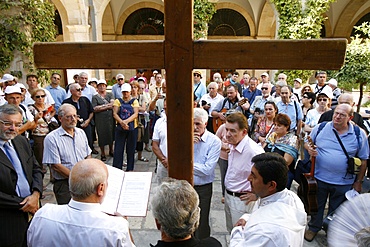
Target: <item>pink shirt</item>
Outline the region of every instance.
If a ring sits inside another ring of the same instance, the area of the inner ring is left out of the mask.
[[[263,148],[246,135],[239,143],[237,146],[230,145],[230,152],[228,158],[228,167],[227,172],[225,178],[225,185],[226,189],[232,192],[242,192],[251,191],[250,181],[249,183],[248,178],[250,174],[252,165],[251,159],[256,155],[264,152]]]

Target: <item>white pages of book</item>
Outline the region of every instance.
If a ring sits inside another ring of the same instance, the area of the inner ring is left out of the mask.
[[[148,204],[151,185],[152,172],[126,172],[108,165],[107,166],[109,174],[108,179],[108,188],[102,205],[103,211],[109,214],[113,214],[117,212],[124,216],[130,216],[145,217],[147,213]]]

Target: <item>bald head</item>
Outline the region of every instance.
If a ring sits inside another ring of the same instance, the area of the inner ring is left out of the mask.
[[[101,203],[103,200],[107,186],[108,172],[106,165],[101,161],[97,159],[85,159],[80,161],[72,168],[69,179],[69,188],[73,199],[78,201],[91,202],[97,202]]]
[[[348,93],[344,93],[340,95],[338,99],[338,103],[341,104],[347,104],[351,106],[352,107],[354,106],[354,102],[353,95]]]

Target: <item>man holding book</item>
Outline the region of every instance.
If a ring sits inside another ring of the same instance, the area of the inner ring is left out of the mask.
[[[28,246],[114,246],[135,247],[132,240],[129,230],[129,224],[127,220],[121,216],[113,216],[102,212],[101,204],[103,201],[107,190],[108,182],[108,171],[106,165],[98,159],[90,159],[80,161],[72,168],[69,179],[69,188],[72,195],[72,198],[68,205],[64,205],[46,204],[36,213],[28,230]]]

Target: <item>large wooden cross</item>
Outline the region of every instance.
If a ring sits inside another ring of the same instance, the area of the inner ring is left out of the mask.
[[[169,175],[174,178],[185,179],[192,183],[193,179],[193,78],[192,68],[203,69],[245,68],[252,69],[339,69],[344,61],[347,39],[307,40],[250,40],[246,41],[220,40],[193,41],[193,0],[165,0],[164,4],[165,14],[165,41],[121,41],[113,42],[35,43],[34,48],[34,60],[37,67],[45,69],[112,69],[165,68],[167,85],[168,147]]]

